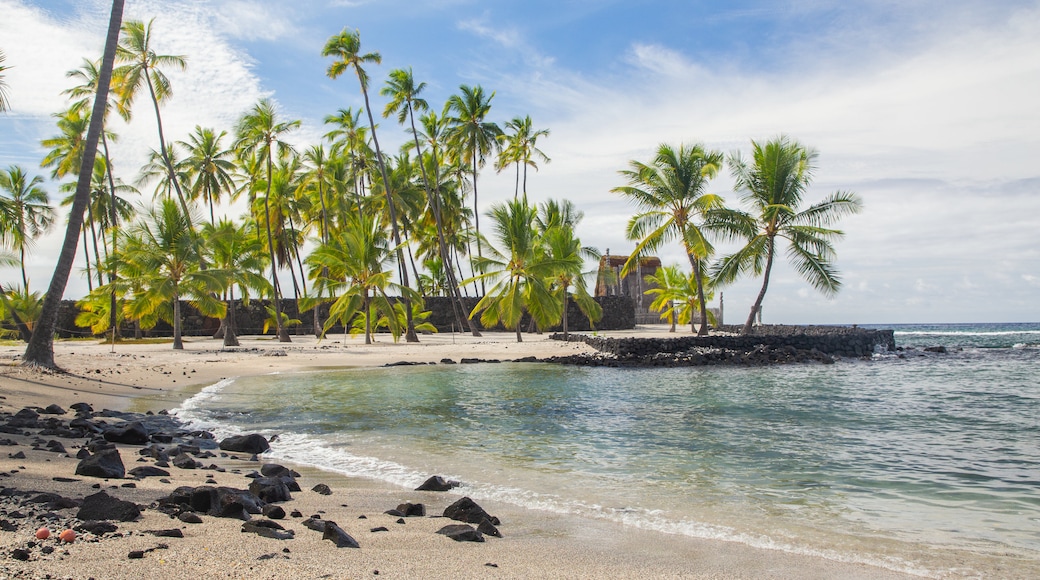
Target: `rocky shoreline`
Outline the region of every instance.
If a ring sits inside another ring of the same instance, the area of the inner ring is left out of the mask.
[[[11,578],[34,577],[31,566],[70,559],[73,543],[104,544],[136,535],[155,538],[152,546],[127,548],[126,560],[147,560],[153,553],[169,550],[171,542],[184,538],[186,529],[218,518],[241,520],[241,532],[285,542],[296,539],[298,533],[316,533],[333,548],[361,548],[361,542],[334,521],[322,517],[324,509],[306,516],[297,508],[286,512],[295,492],[331,496],[334,491],[322,482],[303,492],[297,472],[279,464],[263,462],[261,457],[270,447],[268,439],[256,433],[217,440],[211,432],[187,429],[177,418],[164,413],[132,413],[108,410],[96,412],[86,403],[76,403],[69,412],[54,403],[45,408],[26,407],[13,414],[0,412],[0,445],[6,448],[7,461],[28,460],[27,453],[53,456],[53,460],[76,460],[74,470],[51,479],[70,491],[59,493],[45,489],[30,489],[16,483],[21,467],[0,473],[0,531],[13,533],[21,539],[0,553],[0,572]],[[433,532],[460,542],[484,542],[486,537],[501,538],[501,521],[464,496],[430,517],[451,520]],[[139,498],[138,484],[149,478],[172,488],[172,471],[194,472],[206,477],[202,486],[179,485],[165,493],[151,492],[146,504],[119,498],[134,491]],[[387,508],[382,515],[395,525],[405,525],[406,518],[427,517],[425,503],[402,502]],[[154,529],[123,530],[124,524],[141,521],[147,513],[164,516],[173,525]],[[415,490],[429,495],[459,487],[460,483],[433,476]],[[258,545],[257,560],[292,557],[288,547],[279,552],[263,552]],[[242,486],[218,485],[217,477],[237,476]],[[367,530],[373,534],[389,532],[389,526],[373,525]],[[147,563],[142,565],[140,576],[150,573]],[[127,470],[128,461],[140,464]],[[370,516],[362,513],[356,519],[365,520]]]

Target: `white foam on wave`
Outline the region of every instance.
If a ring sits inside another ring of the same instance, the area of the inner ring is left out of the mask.
[[[903,331],[897,330],[893,332],[895,336],[1002,336],[1025,335],[1040,335],[1040,330],[1024,330],[1002,331]]]
[[[205,410],[206,404],[218,396],[229,386],[234,383],[237,377],[223,379],[212,385],[205,387],[199,392],[186,400],[178,407],[170,411],[170,414],[176,417],[190,428],[211,431],[218,438],[242,434],[241,430],[237,429],[230,425],[216,420]]]
[[[916,576],[931,577],[934,573],[897,558],[872,557],[786,543],[767,536],[741,532],[735,529],[686,519],[669,519],[659,510],[607,507],[601,505],[520,488],[474,481],[456,475],[444,473],[445,478],[465,481],[458,492],[477,500],[495,501],[533,510],[608,521],[641,529],[696,538],[741,543],[752,547],[823,558],[840,562],[870,565]],[[430,475],[398,463],[364,455],[356,455],[319,437],[294,433],[282,433],[264,458],[283,460],[349,476],[378,480],[413,490]]]

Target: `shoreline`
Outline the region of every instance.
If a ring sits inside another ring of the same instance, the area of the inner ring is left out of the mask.
[[[446,522],[439,518],[409,519],[406,526],[395,525],[381,513],[405,501],[424,501],[435,515],[460,495],[410,491],[388,483],[349,476],[305,466],[291,466],[301,472],[301,492],[283,507],[309,513],[324,511],[361,542],[363,558],[355,550],[338,550],[303,530],[289,543],[240,533],[240,521],[206,518],[206,525],[184,529],[185,538],[164,541],[170,552],[145,559],[153,565],[158,561],[169,577],[226,577],[227,565],[256,577],[371,576],[375,570],[398,577],[449,575],[456,577],[677,577],[710,578],[773,577],[907,578],[911,576],[883,568],[761,548],[728,541],[693,538],[488,501],[480,503],[503,520],[503,539],[491,539],[482,545],[457,543],[431,533]],[[486,333],[484,337],[423,335],[419,344],[383,342],[365,346],[361,339],[297,337],[288,345],[267,337],[244,337],[241,347],[225,350],[216,339],[186,338],[185,351],[173,351],[168,344],[117,344],[115,351],[95,341],[56,341],[55,360],[71,374],[45,374],[16,367],[23,346],[0,346],[0,410],[13,413],[24,407],[87,402],[95,408],[141,412],[173,409],[204,388],[228,378],[409,362],[436,362],[443,358],[511,359],[593,353],[582,343],[550,341],[547,335],[529,335],[518,345],[512,333]],[[156,510],[146,509],[140,521],[119,526],[132,532],[123,538],[66,546],[68,556],[20,563],[4,556],[26,539],[26,532],[0,532],[0,571],[79,578],[96,575],[99,563],[114,561],[119,571],[101,571],[103,577],[137,577],[143,572],[139,561],[126,559],[129,552],[157,539],[137,532],[175,524]],[[71,477],[78,460],[31,448],[34,437],[21,437],[20,447],[7,447],[7,452],[25,451],[24,460],[4,459],[6,470],[18,472],[0,481],[6,487],[82,497],[93,492],[91,477],[77,483],[59,483],[53,477]],[[257,469],[260,465],[239,459],[213,458],[228,474],[172,469],[168,485],[149,478],[134,482],[135,488],[120,487],[121,481],[100,482],[115,496],[146,505],[180,485],[200,485],[210,475],[221,484],[244,489],[250,480],[230,472]],[[676,337],[663,327],[601,333],[607,336]],[[206,554],[204,567],[214,574],[201,573],[197,564],[172,557],[206,550],[221,545],[220,554]],[[331,499],[308,491],[316,483],[326,483],[334,490]],[[129,470],[140,447],[120,446]],[[255,558],[289,547],[288,557]],[[392,534],[368,532],[378,522],[390,528]],[[64,441],[73,456],[79,441]],[[372,519],[357,521],[363,513]]]

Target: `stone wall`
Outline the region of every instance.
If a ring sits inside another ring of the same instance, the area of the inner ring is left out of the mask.
[[[685,336],[670,338],[610,338],[581,335],[572,336],[569,340],[583,342],[601,352],[611,354],[620,359],[638,359],[666,354],[681,354],[696,349],[723,349],[748,352],[763,346],[772,349],[793,348],[802,351],[818,351],[825,354],[844,357],[860,357],[872,355],[876,344],[888,350],[895,350],[894,332],[890,330],[871,330],[852,327],[820,326],[769,326],[754,327],[753,334],[746,336],[733,335]],[[730,331],[739,330],[739,327],[725,327],[721,330]],[[562,335],[555,335],[551,338],[562,339]]]
[[[595,330],[619,330],[635,328],[635,319],[631,298],[622,296],[596,297],[603,310],[603,318],[595,326]],[[235,301],[235,316],[237,333],[241,335],[262,335],[264,321],[267,317],[266,307],[271,301],[252,300],[247,307],[239,301]],[[214,334],[219,326],[219,320],[201,315],[193,306],[186,302],[182,304],[183,318],[182,333],[186,336],[204,336]],[[430,297],[425,300],[426,309],[431,311],[428,321],[441,332],[452,332],[455,321],[449,299],[444,297]],[[89,329],[76,326],[75,321],[78,310],[74,301],[66,300],[60,305],[56,334],[62,338],[91,336]],[[314,311],[298,312],[295,300],[285,298],[282,302],[282,311],[291,318],[302,322],[289,328],[291,335],[314,334]],[[571,300],[568,315],[568,324],[571,331],[591,331],[588,319],[582,314],[575,303]],[[172,336],[172,327],[163,321],[152,329],[144,332],[143,336],[156,337]],[[466,317],[477,303],[478,298],[463,298]],[[126,323],[121,328],[122,337],[134,337],[133,323]],[[329,330],[329,334],[340,334],[344,331],[340,324]],[[520,327],[526,332],[530,319],[525,315]],[[328,304],[322,306],[322,320],[327,320]],[[472,321],[480,330],[484,330],[477,315]],[[558,326],[545,331],[552,332],[563,330]],[[499,327],[491,330],[506,331]],[[274,334],[273,329],[269,329],[268,334]]]

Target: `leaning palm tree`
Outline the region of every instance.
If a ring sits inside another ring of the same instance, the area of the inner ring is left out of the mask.
[[[271,264],[272,292],[275,314],[276,331],[280,342],[291,342],[287,327],[283,323],[281,313],[281,299],[277,277],[277,260],[274,239],[271,227],[271,210],[270,203],[274,156],[285,157],[293,148],[282,138],[285,134],[299,127],[301,123],[299,120],[279,122],[272,101],[263,98],[247,113],[239,121],[236,128],[237,139],[235,148],[240,150],[240,156],[251,156],[263,163],[266,171],[266,193],[264,199],[264,217],[269,255]]]
[[[110,82],[124,6],[123,0],[113,0],[111,14],[99,81],[78,178],[76,197],[70,210],[68,223],[62,248],[32,336],[23,357],[23,365],[56,368],[54,361],[53,341],[59,307],[73,264],[84,212],[89,199],[91,170],[94,164]]]
[[[763,283],[743,328],[743,334],[749,334],[767,291],[777,245],[777,238],[788,241],[787,256],[804,279],[825,295],[834,295],[840,288],[841,282],[833,263],[835,253],[833,242],[843,237],[843,232],[829,227],[841,217],[862,211],[862,202],[855,193],[839,191],[799,212],[799,207],[812,181],[818,152],[782,135],[764,143],[752,141],[753,154],[750,165],[738,152],[730,155],[729,162],[736,181],[734,186],[750,209],[750,213],[734,211],[719,212],[717,221],[730,233],[745,236],[746,244],[735,253],[722,259],[714,269],[713,275],[720,283],[729,283],[745,272],[763,276]]]
[[[629,185],[612,189],[636,204],[642,211],[631,218],[627,227],[627,237],[639,242],[623,267],[621,275],[626,276],[645,253],[656,249],[663,243],[678,238],[682,243],[693,270],[697,284],[701,315],[699,335],[707,335],[708,327],[701,263],[715,251],[699,221],[703,222],[711,211],[723,207],[723,199],[717,195],[705,193],[708,181],[716,175],[723,162],[722,152],[704,150],[702,145],[681,145],[677,148],[661,143],[653,160],[648,164],[636,161],[630,161],[630,169],[618,172],[629,181]]]
[[[371,63],[380,64],[382,59],[379,52],[361,53],[360,34],[357,30],[352,32],[344,28],[340,33],[329,38],[322,51],[322,56],[335,58],[327,70],[327,75],[334,80],[350,69],[355,69],[364,99],[380,174],[385,185],[390,182],[375,130],[375,125],[367,90],[369,76],[361,65]],[[402,288],[410,288],[407,270],[404,266],[404,260],[400,234],[390,187],[385,187],[387,206],[400,266]],[[407,319],[406,342],[418,342],[412,318],[412,310],[409,297],[406,292],[402,298]]]
[[[72,99],[77,99],[71,107],[87,110],[90,104],[90,100],[97,91],[101,62],[84,59],[80,68],[67,72],[66,76],[80,81],[82,83],[63,92]],[[108,206],[114,212],[118,204],[116,197],[117,187],[115,178],[113,174],[112,159],[108,145],[107,131],[103,129],[101,133],[101,143],[109,189],[112,199]],[[115,280],[117,275],[114,261],[112,261],[113,266],[109,271],[109,279],[111,286],[109,310],[111,318],[108,324],[112,331],[112,341],[114,346],[117,329],[117,301]],[[112,224],[111,235],[112,252],[116,254],[118,241],[118,219],[116,213],[111,213],[108,217],[108,222]],[[118,108],[118,101],[109,95],[106,104],[102,121],[103,125],[107,125],[108,114],[113,107]],[[129,110],[124,118],[128,120]]]
[[[117,52],[117,58],[124,64],[116,70],[117,86],[116,90],[119,95],[118,109],[124,118],[129,119],[132,105],[142,84],[148,87],[156,118],[160,148],[159,152],[184,213],[190,213],[167,148],[169,146],[164,136],[159,103],[172,96],[172,89],[169,80],[159,67],[174,67],[184,70],[186,66],[185,56],[157,54],[152,47],[152,19],[147,24],[136,20],[128,21],[123,25],[121,39]]]
[[[512,163],[516,167],[516,181],[514,197],[518,196],[521,189],[521,165],[523,168],[522,192],[526,197],[527,167],[538,169],[537,159],[547,164],[552,160],[537,147],[537,140],[542,137],[547,137],[551,134],[549,129],[534,130],[530,115],[523,117],[516,116],[510,121],[506,123],[506,129],[512,134],[504,134],[499,139],[505,144],[495,167],[500,173]]]
[[[529,313],[539,327],[546,328],[560,321],[562,314],[562,303],[553,294],[550,282],[556,273],[570,265],[547,254],[541,239],[533,225],[536,211],[523,200],[514,200],[507,203],[493,205],[488,213],[502,248],[501,252],[492,247],[488,247],[488,256],[478,259],[478,279],[488,279],[496,282],[487,294],[481,298],[470,314],[471,318],[479,313],[482,324],[488,328],[500,323],[508,329],[515,329],[517,342],[522,342],[521,321],[524,312]]]
[[[478,259],[482,254],[479,217],[477,180],[478,171],[484,164],[487,156],[498,149],[498,139],[503,133],[497,124],[484,120],[491,109],[491,101],[495,95],[494,91],[489,95],[485,95],[483,88],[479,86],[473,87],[463,84],[460,88],[460,93],[449,97],[443,113],[449,125],[447,139],[454,149],[456,156],[470,165],[472,169],[473,211],[476,234]]]
[[[47,192],[41,187],[45,180],[40,176],[34,176],[30,179],[20,166],[12,165],[5,171],[0,170],[0,242],[5,242],[19,252],[23,285],[23,289],[28,292],[29,284],[25,268],[27,249],[32,247],[34,240],[48,230],[53,221],[53,209],[50,205]]]

